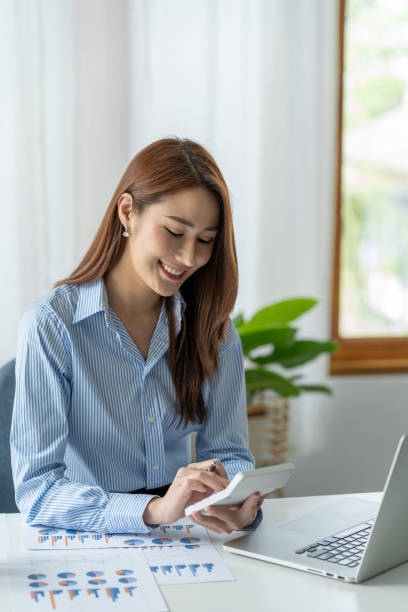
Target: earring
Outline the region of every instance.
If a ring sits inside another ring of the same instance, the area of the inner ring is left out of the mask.
[[[127,229],[125,226],[125,232],[124,230],[123,235],[125,238],[129,237],[129,234]]]

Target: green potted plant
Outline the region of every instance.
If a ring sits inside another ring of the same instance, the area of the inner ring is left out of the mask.
[[[288,398],[306,392],[332,393],[326,385],[304,383],[302,374],[288,375],[286,371],[300,366],[313,360],[320,355],[336,350],[336,345],[332,340],[320,341],[297,338],[298,329],[291,323],[315,306],[318,301],[312,298],[294,298],[271,304],[256,312],[252,318],[246,321],[240,313],[233,321],[242,342],[245,364],[245,372],[251,447],[257,461],[257,465],[268,463],[281,463],[286,460],[287,444]]]

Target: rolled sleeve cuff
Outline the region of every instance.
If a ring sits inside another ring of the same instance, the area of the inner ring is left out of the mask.
[[[108,533],[128,533],[132,532],[143,533],[147,533],[157,525],[146,525],[143,520],[143,514],[148,503],[154,498],[159,496],[144,494],[110,493],[108,502],[106,508],[106,528]]]
[[[242,472],[254,470],[254,464],[249,461],[237,460],[231,460],[224,463],[224,467],[227,472],[229,480],[232,480],[237,473]]]

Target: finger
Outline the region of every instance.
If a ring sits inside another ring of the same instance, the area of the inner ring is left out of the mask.
[[[185,479],[184,479],[179,483],[178,488],[190,492],[194,491],[201,493],[205,496],[209,496],[213,493],[213,489],[208,487],[198,479],[190,477]]]
[[[228,525],[226,522],[216,517],[205,516],[199,512],[194,512],[190,517],[195,523],[200,525],[204,527],[217,533],[226,533],[230,534],[233,530],[233,527]]]
[[[257,513],[258,507],[257,503],[259,498],[258,494],[253,494],[246,499],[240,506],[209,506],[205,508],[205,512],[207,512],[212,516],[224,521],[235,529],[239,529],[243,526],[249,524],[254,520]]]
[[[175,501],[176,500],[183,505],[184,508],[192,504],[210,497],[213,491],[199,481],[190,478],[175,484],[173,488],[167,492],[167,499]]]
[[[213,491],[222,491],[228,486],[229,482],[228,480],[214,472],[201,471],[192,469],[190,473],[187,475],[187,479],[192,478],[199,481]]]
[[[207,483],[212,483],[214,479],[221,485],[221,489],[219,487],[215,490],[221,490],[229,485],[229,480],[220,475],[215,472],[210,472],[207,470],[203,470],[188,466],[189,467],[182,467],[178,469],[174,480],[182,480],[189,477],[198,478],[202,479],[203,477]],[[216,488],[212,485],[211,488],[213,490]]]
[[[252,493],[241,505],[241,510],[245,512],[253,510],[258,508],[258,503],[260,499],[259,493]]]
[[[216,458],[194,463],[189,464],[188,467],[197,470],[208,471],[213,464]],[[215,472],[228,480],[228,475],[221,461],[217,459],[217,464]]]

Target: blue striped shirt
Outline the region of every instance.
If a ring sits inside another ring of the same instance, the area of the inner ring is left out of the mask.
[[[143,488],[152,489],[172,482],[179,467],[186,465],[191,461],[189,433],[197,431],[196,448],[197,462],[219,456],[231,478],[239,471],[253,470],[254,462],[249,449],[242,347],[238,334],[230,320],[226,341],[219,344],[219,373],[203,383],[202,392],[209,416],[203,425],[190,424],[185,428],[179,424],[175,390],[168,363],[169,336],[164,298],[145,362],[122,322],[108,304],[106,291],[102,278],[86,284],[59,286],[29,309],[20,321],[16,365],[16,389],[11,434],[11,457],[17,504],[28,523],[115,533],[148,530],[141,516],[153,495],[128,493]],[[181,294],[176,293],[174,303],[176,332],[179,333],[185,304]]]

